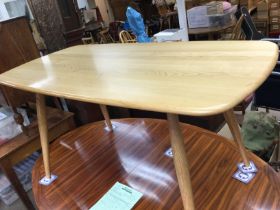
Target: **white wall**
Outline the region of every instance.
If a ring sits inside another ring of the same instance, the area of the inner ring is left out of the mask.
[[[77,0],[78,6],[79,8],[83,8],[86,7],[88,9],[89,8],[88,1],[86,0]]]
[[[86,9],[94,8],[96,5],[95,6],[95,1],[93,0],[77,0],[78,6],[79,8],[83,8],[86,7]]]
[[[4,20],[9,19],[9,17],[8,13],[4,4],[4,2],[0,1],[0,20]]]
[[[26,9],[25,5],[27,5],[31,18],[33,18],[29,7],[26,0],[0,0],[0,20],[4,20],[19,16],[21,16],[25,15],[25,9]],[[9,13],[5,4],[5,3],[10,2],[11,2],[10,6],[12,6],[12,15],[9,15]]]

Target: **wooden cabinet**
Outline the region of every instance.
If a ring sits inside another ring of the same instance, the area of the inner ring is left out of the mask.
[[[29,26],[28,21],[25,17],[20,17],[0,22],[0,73],[7,71],[22,64],[37,58],[41,56],[40,55],[35,42],[32,35],[31,30]],[[2,86],[0,86],[0,105],[7,105],[17,107],[24,103],[28,100],[33,98],[33,94],[25,92]]]
[[[81,40],[84,29],[82,28],[80,19],[76,0],[28,0],[30,7],[39,29],[41,35],[44,39],[49,53],[62,49],[68,46],[72,46],[77,44],[81,44]]]
[[[126,16],[125,15],[127,7],[131,1],[129,0],[109,0],[109,5],[110,3],[114,16],[115,20],[126,20]]]

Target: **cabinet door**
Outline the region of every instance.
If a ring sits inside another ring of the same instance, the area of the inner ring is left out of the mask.
[[[125,15],[128,4],[129,6],[130,0],[109,0],[109,2],[113,11],[114,16],[115,20],[126,20],[126,16]]]
[[[80,27],[80,23],[78,15],[73,0],[57,0],[62,19],[65,29],[65,31],[70,31]]]
[[[0,38],[0,73],[2,73],[20,65],[37,58],[41,56],[40,55],[30,29],[27,19],[23,17],[19,18],[16,18],[2,22],[1,21]],[[0,105],[8,105],[17,107],[26,102],[31,98],[33,98],[33,94],[6,87],[1,85],[0,90],[1,94],[0,99]]]

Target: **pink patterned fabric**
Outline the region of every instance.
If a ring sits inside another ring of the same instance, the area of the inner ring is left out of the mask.
[[[224,11],[230,9],[232,5],[231,4],[231,3],[224,1],[223,2],[223,9]]]

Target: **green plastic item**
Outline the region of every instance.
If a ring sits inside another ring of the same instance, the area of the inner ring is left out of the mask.
[[[264,112],[250,111],[252,112],[246,112],[242,126],[241,131],[244,144],[246,148],[252,151],[257,151],[268,150],[277,140],[278,142],[279,132],[279,124],[274,116],[272,116]]]

